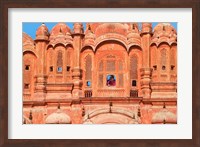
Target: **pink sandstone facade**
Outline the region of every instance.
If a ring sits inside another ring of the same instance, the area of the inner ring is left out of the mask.
[[[36,39],[34,40],[23,32],[23,123],[26,124],[168,124],[177,124],[177,34],[175,29],[168,23],[160,23],[152,30],[152,23],[142,23],[142,28],[138,29],[138,23],[87,23],[87,27],[84,32],[82,23],[75,23],[72,30],[64,23],[57,23],[50,32],[44,23],[36,30]]]

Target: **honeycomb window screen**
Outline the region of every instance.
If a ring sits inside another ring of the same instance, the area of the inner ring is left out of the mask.
[[[123,69],[123,64],[121,60],[120,59],[118,66],[119,65],[118,69],[120,70],[118,71],[122,71]]]
[[[106,69],[108,71],[115,71],[115,61],[113,60],[107,60],[107,64]]]
[[[63,59],[63,55],[61,51],[58,51],[57,58],[57,71],[58,73],[62,73]]]
[[[70,66],[71,58],[70,52],[68,50],[67,52],[66,55],[67,53],[66,58],[66,65],[69,66]]]
[[[91,55],[87,55],[86,58],[86,62],[85,67],[86,71],[85,78],[87,80],[91,80],[92,78],[92,70],[91,72],[92,68],[92,60]]]
[[[123,74],[119,74],[119,87],[123,87],[124,85]]]
[[[49,64],[52,65],[53,65],[53,58],[54,60],[53,50],[51,49],[50,48],[48,52],[49,54]]]
[[[151,49],[151,65],[153,66],[157,64],[156,61],[157,61],[156,56],[157,58],[156,53],[156,46],[152,46]]]
[[[176,49],[172,48],[170,54],[171,66],[175,66],[175,50]]]
[[[138,64],[138,61],[136,56],[132,56],[130,59],[130,75],[131,79],[137,79],[138,77],[137,71],[138,67],[137,68]]]
[[[99,74],[99,78],[98,85],[100,88],[103,87],[103,74]]]
[[[103,61],[100,61],[99,64],[99,71],[103,71]]]
[[[166,49],[162,49],[161,52],[161,64],[162,66],[166,66]]]

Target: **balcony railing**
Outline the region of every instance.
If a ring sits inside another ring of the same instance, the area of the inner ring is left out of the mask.
[[[134,98],[138,97],[138,90],[130,90],[130,97],[136,97]]]
[[[85,96],[86,97],[92,97],[92,90],[87,90],[84,92]]]

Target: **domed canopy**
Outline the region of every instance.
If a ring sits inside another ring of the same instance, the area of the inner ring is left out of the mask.
[[[154,27],[154,32],[160,32],[165,31],[169,32],[174,31],[172,32],[176,33],[176,31],[174,27],[169,23],[157,23],[159,24]]]
[[[53,113],[46,118],[46,124],[70,124],[71,122],[71,118],[66,114],[61,112],[59,108],[58,111],[54,113]]]
[[[104,23],[100,25],[96,28],[95,33],[97,37],[108,33],[116,33],[121,35],[125,35],[123,36],[127,35],[127,33],[129,26],[125,24],[119,23]]]
[[[48,39],[49,33],[48,29],[44,23],[37,29],[36,34],[36,40],[41,39],[41,40],[44,39],[44,40]]]
[[[164,108],[165,109],[163,109],[155,114],[152,119],[152,123],[177,123],[177,118],[175,114],[171,112]]]
[[[52,28],[51,32],[51,36],[55,36],[61,33],[65,35],[65,34],[69,33],[67,34],[71,34],[71,31],[69,27],[64,23],[61,23],[61,22],[57,24]]]

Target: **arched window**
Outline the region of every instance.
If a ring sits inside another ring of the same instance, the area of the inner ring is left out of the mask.
[[[161,52],[161,64],[162,70],[166,70],[166,49],[162,49]]]
[[[49,62],[49,72],[53,72],[54,71],[53,62],[53,58],[54,60],[53,55],[53,49],[48,49],[48,53],[47,62]]]
[[[171,70],[175,70],[174,69],[176,65],[176,57],[175,59],[176,55],[176,50],[174,46],[172,46],[170,53],[171,69]]]
[[[58,51],[57,58],[57,73],[62,73],[63,69],[63,56],[62,51]]]
[[[131,55],[130,62],[130,73],[131,83],[132,87],[133,87],[137,86],[138,72],[137,74],[138,65],[138,61],[137,56],[133,55],[132,57]]]
[[[155,70],[157,70],[157,61],[156,57],[157,57],[156,53],[157,49],[156,45],[152,45],[154,46],[151,46],[151,67]]]
[[[70,72],[71,68],[71,55],[69,51],[67,51],[66,60],[66,71],[69,72]]]
[[[107,56],[100,60],[98,64],[98,72],[99,70],[98,79],[98,87],[101,88],[113,88],[111,87],[122,88],[124,85],[124,73],[123,60],[122,60],[116,56],[112,55],[107,55]]]
[[[87,55],[85,59],[86,60],[85,67],[85,71],[86,69],[85,74],[86,86],[89,87],[91,86],[92,82],[92,60],[91,55]]]

